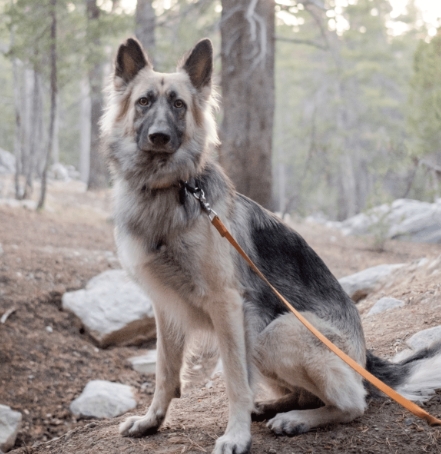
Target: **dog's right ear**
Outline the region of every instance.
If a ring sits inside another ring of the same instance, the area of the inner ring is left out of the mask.
[[[125,42],[119,48],[115,63],[115,68],[114,79],[116,87],[121,87],[121,82],[126,85],[137,75],[140,70],[148,66],[152,67],[152,66],[142,48],[141,44],[135,38],[130,38]]]

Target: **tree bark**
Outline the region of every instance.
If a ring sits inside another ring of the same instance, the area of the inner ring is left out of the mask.
[[[221,42],[223,117],[221,132],[222,145],[220,152],[220,161],[239,191],[267,208],[272,208],[272,169],[271,164],[274,105],[274,30],[275,16],[273,0],[222,0]]]
[[[102,93],[103,77],[103,64],[100,58],[95,55],[95,60],[92,64],[88,74],[89,78],[91,106],[90,162],[90,166],[88,184],[88,190],[97,190],[107,187],[107,173],[105,164],[100,152],[100,138],[99,121],[102,113],[103,99]],[[87,15],[89,23],[89,29],[93,28],[96,32],[97,28],[97,24],[100,14],[100,10],[97,4],[97,0],[86,0],[87,8]],[[99,38],[96,33],[91,37],[93,47],[98,50],[101,44]]]
[[[149,58],[153,64],[152,58],[154,53],[155,43],[155,26],[156,20],[155,11],[152,5],[152,0],[137,0],[135,19],[136,26],[135,31],[136,37],[147,51],[149,55]]]
[[[87,183],[89,178],[90,160],[91,130],[91,104],[89,90],[89,81],[85,79],[81,81],[81,93],[80,116],[79,120],[80,130],[80,148],[79,167],[80,177],[83,182]]]
[[[41,185],[40,198],[36,209],[42,209],[44,206],[46,196],[47,180],[47,172],[50,164],[52,153],[54,134],[57,102],[57,50],[56,46],[57,30],[57,17],[56,12],[57,0],[51,0],[50,5],[51,27],[50,36],[51,40],[50,47],[50,115],[48,141],[48,145],[45,160],[45,164],[41,179]]]
[[[20,176],[22,169],[22,128],[21,105],[21,82],[19,67],[19,60],[15,56],[12,60],[13,80],[14,99],[15,121],[14,149],[14,153],[16,161],[16,166],[14,178],[15,194],[16,199],[21,199],[23,194],[20,183]],[[13,43],[14,39],[13,32],[11,32],[11,47]]]

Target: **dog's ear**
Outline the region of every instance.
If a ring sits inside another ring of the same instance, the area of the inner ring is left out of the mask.
[[[121,80],[125,86],[138,74],[138,72],[142,69],[148,66],[152,67],[152,66],[142,48],[141,44],[135,38],[130,38],[125,42],[119,48],[115,63],[115,71],[114,75],[115,79],[115,85],[121,86]]]
[[[203,39],[197,43],[185,58],[181,68],[187,72],[194,87],[200,89],[211,84],[211,80],[213,69],[213,48],[211,40],[207,39]]]

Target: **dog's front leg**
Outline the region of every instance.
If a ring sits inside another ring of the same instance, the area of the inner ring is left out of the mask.
[[[225,434],[216,441],[214,454],[245,454],[249,452],[251,444],[250,424],[251,420],[251,411],[253,407],[253,393],[249,383],[249,369],[247,362],[243,300],[237,291],[233,290],[226,293],[226,298],[213,304],[213,309],[211,313],[214,328],[218,341],[220,352],[224,367],[224,372],[229,403],[229,419]]]
[[[170,328],[165,315],[159,311],[156,311],[157,345],[156,384],[153,400],[145,416],[135,416],[127,418],[120,426],[120,433],[124,436],[138,437],[154,433],[158,430],[165,418],[171,400],[176,397],[180,397],[180,372],[183,360],[184,340],[184,335],[178,333],[176,327]]]

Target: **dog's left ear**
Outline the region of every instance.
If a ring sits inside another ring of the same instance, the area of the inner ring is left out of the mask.
[[[181,67],[181,68],[187,72],[194,87],[198,89],[201,89],[206,86],[210,86],[213,69],[213,47],[210,39],[203,39],[196,44],[185,59]]]

